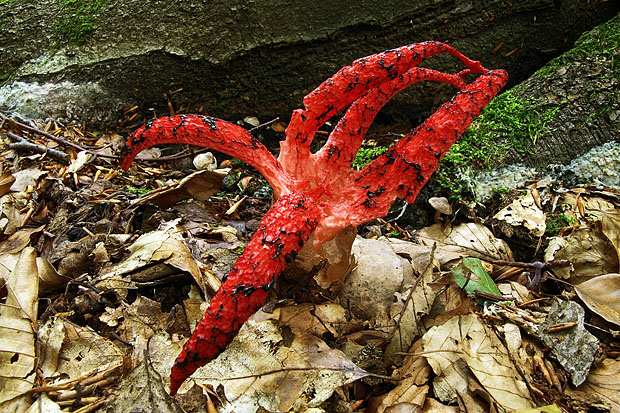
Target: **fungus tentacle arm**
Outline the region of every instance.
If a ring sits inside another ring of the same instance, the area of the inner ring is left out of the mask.
[[[282,196],[262,219],[255,234],[245,248],[243,255],[239,258],[213,298],[206,312],[175,362],[171,374],[171,394],[175,394],[179,387],[188,376],[221,353],[235,336],[245,321],[261,307],[272,285],[287,264],[295,258],[297,252],[304,244],[319,222],[322,214],[321,209],[308,197],[295,193],[290,193]]]
[[[450,46],[437,41],[427,41],[393,49],[355,60],[352,64],[344,67],[303,98],[304,109],[294,111],[286,132],[287,140],[281,143],[281,152],[279,159],[284,169],[290,173],[295,174],[307,164],[307,160],[310,155],[310,148],[315,132],[329,119],[373,88],[382,83],[396,78],[418,65],[426,58],[443,53],[452,54],[474,73],[483,73],[485,70],[479,62],[468,58]]]
[[[415,83],[422,81],[437,81],[451,84],[461,90],[465,89],[467,85],[464,80],[471,70],[467,69],[455,74],[450,74],[422,67],[414,67],[402,75],[383,83],[372,89],[352,103],[349,108],[333,130],[324,146],[313,156],[317,174],[319,170],[322,176],[327,176],[350,167],[364,139],[366,132],[383,106],[396,94]]]
[[[412,204],[424,185],[438,166],[440,160],[463,132],[468,128],[473,120],[507,82],[507,73],[502,70],[494,70],[484,74],[460,91],[413,131],[402,138],[389,150],[358,172],[347,170],[347,175],[340,174],[338,185],[331,185],[319,200],[327,211],[328,218],[323,220],[315,232],[315,246],[330,239],[341,230],[351,225],[355,226],[385,216],[397,196]]]
[[[256,168],[269,182],[277,193],[286,192],[284,188],[290,186],[290,177],[283,172],[279,163],[270,151],[244,128],[226,121],[202,115],[187,114],[154,119],[135,131],[129,138],[122,155],[121,167],[126,171],[138,153],[150,147],[161,144],[179,143],[200,146],[222,152],[241,160]]]

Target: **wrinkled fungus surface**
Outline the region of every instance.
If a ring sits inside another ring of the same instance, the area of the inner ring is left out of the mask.
[[[169,143],[184,143],[206,147],[231,155],[255,167],[271,184],[278,199],[262,220],[258,230],[212,300],[203,318],[177,359],[171,373],[171,393],[175,394],[185,379],[197,369],[217,356],[235,336],[241,326],[262,304],[275,279],[313,232],[315,248],[334,237],[340,230],[385,216],[396,197],[412,202],[437,167],[440,159],[508,80],[504,70],[489,70],[441,42],[424,42],[398,48],[362,58],[343,68],[304,98],[304,108],[294,111],[278,159],[245,129],[225,121],[203,115],[182,115],[154,119],[133,133],[128,140],[121,165],[126,171],[139,151],[155,145]],[[439,81],[455,85],[460,90],[424,122],[360,171],[350,168],[368,129],[379,111],[395,94],[414,83],[425,80]],[[451,74],[418,66],[424,59],[442,53],[451,54],[463,63],[467,69]],[[329,119],[348,107],[320,151],[312,154],[310,147],[316,131]],[[467,75],[479,75],[470,83],[466,82]]]

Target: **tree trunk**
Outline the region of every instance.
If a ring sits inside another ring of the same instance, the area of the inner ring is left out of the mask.
[[[83,0],[72,2],[56,0],[4,0],[0,7],[0,52],[3,79],[10,81],[0,89],[0,106],[24,117],[60,117],[86,120],[108,125],[117,120],[121,109],[137,103],[145,110],[153,107],[159,115],[169,113],[168,99],[176,112],[195,111],[202,107],[205,113],[232,121],[252,114],[265,121],[278,116],[288,117],[292,109],[302,106],[302,97],[343,66],[357,58],[387,49],[425,40],[445,41],[469,56],[482,61],[486,67],[508,69],[513,84],[522,81],[551,58],[566,50],[582,32],[613,16],[620,8],[617,2],[586,2],[574,0],[534,0],[515,2],[474,0],[464,1],[420,0],[405,2],[394,0],[379,2],[360,0],[355,2],[307,0],[302,2],[236,0],[193,2],[126,0]],[[452,90],[425,87],[398,96],[384,111],[414,121],[427,114],[430,108],[453,94]]]

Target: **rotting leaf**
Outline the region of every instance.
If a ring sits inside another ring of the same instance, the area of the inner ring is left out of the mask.
[[[589,394],[594,393],[609,407],[611,412],[620,412],[620,360],[608,359],[604,360],[594,369],[589,374],[586,382],[577,389],[585,391]]]
[[[465,257],[474,257],[486,260],[497,260],[514,261],[512,253],[506,242],[495,237],[490,230],[480,223],[466,223],[453,227],[445,227],[441,224],[437,224],[421,229],[415,233],[416,243],[391,238],[387,241],[397,254],[409,257],[415,270],[421,273],[424,269],[426,261],[431,249],[436,244],[435,256],[443,267]]]
[[[149,192],[131,203],[134,205],[143,205],[150,202],[158,206],[163,209],[169,207],[182,200],[192,198],[199,201],[205,201],[218,192],[221,187],[223,178],[226,176],[227,170],[216,170],[212,171],[206,170],[202,170],[193,173],[185,177],[178,182]]]
[[[613,274],[608,274],[596,277],[575,286],[576,293],[587,306],[594,312],[606,320],[620,326],[620,274],[615,273]]]
[[[36,253],[33,247],[27,247],[22,252],[16,265],[8,274],[4,274],[2,281],[7,291],[6,301],[0,304],[0,404],[21,395],[33,387],[34,379],[36,354],[35,353],[35,339],[38,302],[38,280],[36,262]]]
[[[546,229],[545,214],[538,206],[530,190],[523,196],[512,201],[512,203],[498,212],[493,218],[497,223],[499,228],[506,236],[510,238],[517,234],[519,235],[519,239],[526,239],[528,240],[535,239],[543,235]]]
[[[525,383],[520,377],[510,357],[507,349],[494,331],[488,327],[474,314],[463,316],[455,316],[442,325],[431,328],[422,338],[423,346],[422,352],[437,376],[433,382],[434,393],[443,401],[448,402],[454,401],[458,398],[473,409],[484,411],[485,405],[469,390],[468,383],[472,374],[498,405],[505,409],[513,410],[534,407],[533,403]]]
[[[579,227],[566,236],[551,238],[544,256],[545,261],[560,260],[570,260],[571,266],[554,268],[554,273],[559,277],[567,279],[574,284],[578,284],[594,277],[606,274],[618,272],[619,266],[618,256],[613,246],[608,239],[601,231],[598,225],[592,227]]]
[[[240,333],[219,357],[196,371],[192,379],[200,384],[209,384],[215,388],[222,386],[227,399],[219,411],[224,412],[253,412],[260,408],[267,412],[290,411],[302,411],[318,406],[329,397],[335,389],[362,377],[367,376],[365,372],[348,359],[338,350],[330,349],[324,342],[313,336],[284,329],[280,331],[273,320],[255,322],[251,318],[240,331]],[[191,382],[183,385],[181,389],[191,388]]]
[[[484,268],[479,258],[463,258],[463,261],[456,267],[451,270],[456,283],[460,288],[464,289],[467,294],[474,295],[477,291],[501,297],[502,295],[495,283]],[[469,276],[465,274],[467,270]]]
[[[138,405],[141,411],[148,411],[164,413],[183,413],[183,411],[174,401],[164,388],[164,382],[158,372],[147,362],[143,361],[123,380],[119,388],[115,393],[114,397],[110,398],[106,403],[103,410],[109,412],[132,412]]]

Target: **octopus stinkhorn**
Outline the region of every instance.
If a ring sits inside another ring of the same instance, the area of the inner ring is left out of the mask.
[[[437,167],[440,159],[483,109],[507,82],[507,73],[502,70],[489,70],[447,45],[437,42],[424,42],[398,48],[362,58],[343,68],[304,98],[304,108],[293,112],[278,159],[244,128],[209,116],[187,114],[151,120],[131,135],[122,154],[121,167],[126,170],[140,151],[157,144],[183,143],[211,148],[235,157],[255,167],[272,185],[277,200],[262,220],[257,231],[211,301],[202,319],[174,363],[171,374],[171,394],[175,394],[186,378],[225,349],[244,323],[263,303],[270,288],[286,265],[293,259],[312,233],[316,249],[349,225],[355,226],[386,215],[396,197],[412,202]],[[459,91],[417,128],[402,138],[391,148],[359,171],[350,168],[368,129],[378,112],[394,94],[423,79],[453,84]],[[424,58],[446,52],[460,60],[467,68],[457,73],[451,74],[417,66]],[[316,132],[328,119],[348,107],[320,150],[312,154],[310,146]],[[469,74],[479,75],[470,83],[465,82]]]

